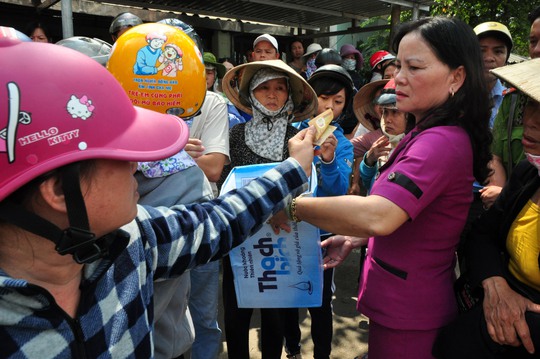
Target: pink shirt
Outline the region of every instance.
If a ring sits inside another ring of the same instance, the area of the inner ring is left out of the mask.
[[[371,147],[374,142],[383,135],[381,128],[370,132],[354,138],[350,141],[353,145],[354,158],[362,158],[364,155]]]
[[[358,308],[365,315],[383,325],[394,329],[424,330],[438,328],[449,322],[458,314],[453,292],[455,253],[467,216],[472,197],[473,170],[472,149],[468,135],[463,129],[455,126],[442,126],[426,130],[411,138],[416,128],[403,139],[386,166],[381,167],[381,174],[374,184],[371,194],[385,197],[407,212],[410,219],[390,235],[371,238],[368,247],[368,253],[360,285]]]

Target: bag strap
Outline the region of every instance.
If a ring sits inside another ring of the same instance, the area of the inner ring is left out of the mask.
[[[513,124],[515,117],[515,111],[517,103],[518,95],[517,93],[511,93],[511,102],[509,115],[507,123],[507,133],[508,139],[507,143],[508,159],[506,171],[507,173],[507,180],[511,175],[513,170],[514,164],[513,162],[512,143],[511,144]]]

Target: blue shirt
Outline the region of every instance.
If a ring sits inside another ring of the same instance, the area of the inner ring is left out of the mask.
[[[317,173],[317,187],[315,197],[321,197],[345,195],[348,191],[354,156],[353,151],[353,146],[350,142],[344,135],[343,130],[337,122],[330,123],[338,128],[333,133],[338,142],[336,147],[334,160],[328,163],[323,162],[319,157],[314,157],[314,163]],[[304,120],[298,125],[299,129],[303,129],[309,127],[308,120]]]
[[[349,140],[344,136],[343,130],[337,122],[330,123],[338,128],[333,133],[337,140],[337,144],[333,161],[326,163],[322,161],[320,157],[315,157],[314,161],[317,177],[317,186],[314,195],[316,197],[338,196],[347,194],[350,182],[350,177],[352,170],[352,166],[354,158],[353,150],[353,146]],[[308,120],[304,120],[297,126],[301,129],[309,127]],[[321,236],[329,233],[321,229]]]
[[[162,49],[155,49],[148,45],[140,49],[137,53],[136,62],[134,66],[134,74],[139,75],[152,75],[157,73],[156,63],[158,59],[162,52]]]
[[[503,92],[507,89],[502,84],[498,78],[494,86],[491,91],[491,97],[493,102],[493,106],[490,118],[489,126],[492,130],[494,124],[495,118],[497,114],[499,108],[502,102],[504,96]]]

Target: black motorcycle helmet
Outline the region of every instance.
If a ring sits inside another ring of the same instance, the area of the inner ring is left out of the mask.
[[[118,33],[121,29],[125,28],[129,28],[143,23],[142,19],[135,15],[129,12],[125,12],[117,15],[113,20],[111,24],[109,29],[109,33],[114,41],[118,37]]]
[[[317,68],[330,64],[341,65],[342,61],[342,59],[340,55],[336,50],[329,48],[323,48],[318,54],[315,59],[315,65]]]
[[[323,79],[328,78],[332,80],[337,81],[342,84],[345,89],[346,95],[346,101],[344,111],[350,108],[356,91],[354,87],[353,81],[351,77],[347,71],[342,67],[338,65],[334,64],[329,64],[320,67],[312,74],[308,81],[308,82],[315,90],[318,94],[317,87],[320,87],[316,84]]]

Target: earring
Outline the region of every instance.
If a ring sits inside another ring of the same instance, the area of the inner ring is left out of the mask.
[[[454,97],[454,93],[455,94],[453,89],[450,89],[451,97]]]

